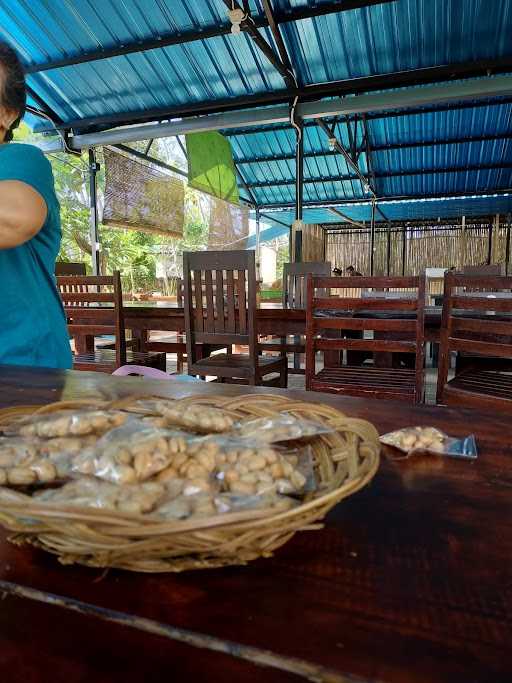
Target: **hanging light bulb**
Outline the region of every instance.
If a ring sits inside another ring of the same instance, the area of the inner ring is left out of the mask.
[[[241,8],[237,8],[228,11],[228,15],[232,25],[231,28],[231,33],[237,35],[235,34],[240,34],[241,30],[241,25],[242,21],[247,17]]]

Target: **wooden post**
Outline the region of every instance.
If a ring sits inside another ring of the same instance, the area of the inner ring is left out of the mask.
[[[387,238],[387,275],[389,278],[390,274],[390,268],[391,246],[391,225],[392,224],[388,223]]]
[[[405,276],[406,266],[406,260],[407,238],[407,226],[404,225],[403,229],[402,238],[402,276]]]
[[[493,220],[491,220],[489,224],[488,239],[488,246],[487,263],[489,266],[492,262],[492,253],[493,231]]]
[[[510,238],[511,226],[512,214],[508,212],[507,217],[506,242],[505,253],[505,274],[509,274],[510,250]]]
[[[449,264],[452,265],[456,265],[457,268],[461,268],[467,265],[467,247],[466,224],[466,220],[465,215],[462,216],[461,231],[461,247],[460,262],[455,264]]]

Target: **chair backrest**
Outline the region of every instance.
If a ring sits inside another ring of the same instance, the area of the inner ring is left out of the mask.
[[[461,270],[462,275],[478,276],[501,276],[505,275],[505,264],[482,264],[484,265],[468,266],[464,266]]]
[[[84,276],[86,275],[86,264],[79,262],[56,262],[55,267],[55,276],[65,276],[69,275]]]
[[[440,355],[438,377],[438,400],[442,400],[443,389],[446,383],[449,368],[450,352],[457,351],[484,357],[512,359],[512,276],[473,276],[456,273],[446,273],[442,317]]]
[[[256,276],[254,251],[209,251],[207,252],[184,252],[183,263],[185,302],[185,317],[187,352],[188,358],[192,359],[193,364],[196,360],[196,343],[247,345],[255,367],[257,362],[257,346],[255,321],[256,309]]]
[[[56,278],[68,322],[68,330],[71,336],[80,335],[115,335],[116,366],[119,367],[126,364],[126,343],[123,310],[120,271],[115,271],[112,276],[60,276]]]
[[[351,350],[375,352],[416,353],[416,391],[418,396],[422,395],[424,372],[424,331],[425,277],[324,277],[308,276],[307,307],[306,381],[308,386],[314,373],[316,351]],[[362,339],[328,337],[329,330],[356,330],[362,333]],[[385,333],[385,338],[364,338],[364,330]],[[354,287],[364,293],[364,297],[351,296]],[[390,299],[383,296],[382,289],[393,289]],[[322,292],[335,289],[338,295],[326,297]],[[340,295],[346,289],[348,296]],[[403,297],[400,290],[404,290]]]
[[[282,300],[283,308],[306,309],[306,285],[307,275],[311,274],[319,276],[329,276],[331,273],[331,266],[330,262],[306,262],[294,263],[285,263],[283,267],[283,295]]]

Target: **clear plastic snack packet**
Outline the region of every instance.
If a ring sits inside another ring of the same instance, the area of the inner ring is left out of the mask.
[[[276,492],[280,494],[300,494],[304,492],[307,481],[307,477],[298,466],[300,450],[281,451],[266,444],[255,444],[248,446],[246,440],[233,439],[225,438],[220,446],[221,450],[216,457],[215,477],[221,482],[221,491],[243,496],[263,495],[267,493]],[[303,460],[310,459],[312,468],[311,450],[304,451]],[[217,439],[215,443],[219,444],[221,440]]]
[[[75,458],[72,467],[74,472],[86,475],[92,475],[115,483],[128,484],[147,480],[174,465],[178,477],[178,470],[187,460],[188,444],[196,438],[184,432],[156,428],[136,418],[130,418],[124,425],[103,435],[92,448],[86,449]]]
[[[34,499],[41,502],[87,508],[103,509],[134,514],[144,514],[152,511],[166,495],[166,487],[156,482],[147,482],[131,485],[121,485],[91,477],[81,477],[67,483],[59,488],[49,489],[34,494]]]
[[[229,434],[237,438],[249,440],[255,439],[261,444],[266,443],[268,444],[311,437],[332,432],[333,430],[322,424],[306,419],[299,418],[289,413],[281,413],[273,417],[268,417],[258,418],[237,423]]]
[[[126,419],[127,415],[119,411],[83,410],[79,411],[63,410],[57,412],[32,415],[12,424],[4,430],[4,434],[44,439],[55,438],[83,436],[91,434],[102,434],[110,429],[120,426]]]
[[[195,404],[182,404],[178,401],[166,399],[141,399],[131,409],[147,416],[153,416],[153,424],[169,428],[179,428],[200,434],[221,433],[229,431],[234,426],[235,421],[227,412],[222,409],[199,403]]]
[[[379,440],[384,444],[400,451],[403,455],[394,459],[408,458],[415,453],[424,452],[464,459],[476,459],[478,455],[475,437],[471,435],[461,439],[454,438],[433,427],[415,426],[401,429],[382,435]]]

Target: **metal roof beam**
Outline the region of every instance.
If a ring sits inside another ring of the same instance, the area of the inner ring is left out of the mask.
[[[350,154],[339,141],[334,133],[320,117],[317,121],[318,125],[327,136],[329,139],[334,141],[335,148],[342,156],[347,164],[347,166],[353,170],[363,186],[363,191],[370,192],[375,195],[375,191],[368,180],[361,171],[357,163],[353,159]]]
[[[439,90],[439,100],[420,95],[430,89],[426,88],[406,91],[395,91],[400,87],[409,87],[421,84],[438,83],[477,76],[487,76],[492,73],[512,72],[512,56],[495,60],[489,60],[383,74],[282,90],[261,94],[207,101],[170,107],[148,109],[137,112],[123,112],[90,117],[68,121],[64,125],[69,128],[84,129],[88,127],[117,124],[122,125],[180,117],[194,116],[288,102],[296,96],[300,98],[302,111],[298,112],[302,118],[310,118],[308,107],[313,110],[318,104],[317,100],[323,97],[333,97],[332,103],[341,102],[341,95],[366,93],[374,91],[391,90],[389,94],[385,92],[372,96],[377,98],[375,106],[361,110],[355,109],[350,106],[355,98],[345,98],[346,106],[339,111],[334,105],[315,115],[324,117],[334,115],[376,111],[387,108],[386,99],[393,96],[398,98],[395,108],[416,107],[431,104],[441,104],[448,100],[452,101],[458,97],[448,95],[450,88],[461,89],[461,99],[470,97],[465,92],[462,84],[456,82]],[[474,97],[494,97],[511,94],[509,89],[504,90],[500,87],[499,76],[493,79],[486,77],[478,81],[485,84],[499,81],[494,87],[488,85],[488,91],[483,87]],[[408,102],[407,93],[417,93],[416,101]],[[405,101],[400,104],[400,97]],[[477,83],[471,80],[467,83]]]
[[[470,136],[459,138],[449,138],[434,140],[426,140],[415,142],[394,143],[381,145],[372,144],[372,151],[377,152],[429,147],[433,147],[449,145],[487,142],[512,140],[512,133],[504,133],[502,134],[475,136]],[[294,154],[265,155],[240,159],[235,162],[239,165],[255,164],[269,162],[291,161],[295,159]],[[339,153],[335,150],[309,151],[303,155],[306,158],[331,157]],[[366,151],[361,147],[358,151]]]
[[[457,111],[469,109],[475,109],[487,107],[493,107],[506,106],[512,104],[512,97],[503,97],[498,100],[490,100],[486,99],[482,100],[467,102],[452,103],[437,107],[435,106],[414,108],[414,107],[396,111],[385,111],[377,113],[368,113],[366,116],[367,120],[381,120],[389,118],[397,118],[405,116],[409,116],[440,113],[450,111]],[[242,135],[247,135],[290,130],[290,125],[277,124],[271,127],[260,127],[256,126],[246,129],[224,130],[223,134],[228,137],[234,137]],[[316,126],[316,122],[310,121],[303,124],[307,129]],[[357,114],[347,116],[348,120],[353,121]],[[324,117],[326,121],[333,121],[336,117]]]
[[[478,79],[442,86],[433,86],[408,90],[333,99],[319,102],[298,104],[296,109],[298,117],[316,119],[335,114],[340,114],[409,107],[431,103],[512,94],[512,75],[483,79]],[[287,106],[220,114],[158,124],[128,127],[95,133],[76,135],[72,138],[74,148],[79,149],[84,147],[183,134],[187,132],[199,132],[272,123],[283,123],[289,121],[289,111]]]
[[[283,221],[277,219],[264,213],[260,212],[260,217],[265,218],[288,228],[292,227],[291,224],[286,223]]]
[[[281,60],[275,53],[271,45],[265,39],[259,31],[254,20],[249,12],[246,12],[245,17],[240,26],[242,30],[248,33],[258,48],[272,65],[276,68],[289,88],[296,88],[296,81],[293,73]],[[223,0],[228,10],[237,9],[245,12],[236,0]]]
[[[267,22],[272,34],[282,62],[289,72],[293,73],[292,64],[281,33],[278,22],[275,17],[275,13],[270,0],[262,0],[262,4]]]
[[[378,199],[385,206],[389,204],[396,204],[412,202],[424,202],[440,200],[447,201],[452,199],[492,198],[506,196],[510,196],[512,201],[512,188],[500,190],[491,190],[472,192],[459,192],[444,194],[410,195],[396,195]],[[337,198],[333,199],[306,201],[304,203],[304,208],[325,208],[349,206],[365,205],[371,208],[371,199],[362,198],[346,199]],[[282,203],[264,204],[260,205],[260,210],[265,211],[284,210],[293,209],[294,205],[292,202],[280,202]]]
[[[435,175],[448,173],[453,174],[471,171],[502,170],[512,170],[512,163],[498,163],[496,164],[487,164],[459,167],[447,167],[427,169],[423,168],[419,169],[382,172],[376,172],[375,177],[381,179],[399,177],[419,176],[428,175]],[[305,178],[303,182],[306,184],[317,184],[331,182],[340,182],[360,180],[359,176],[355,175],[334,175],[325,177]],[[262,181],[248,184],[252,188],[262,188],[278,186],[286,186],[294,184],[294,179],[285,180],[271,181]]]
[[[26,65],[26,73],[30,74],[95,61],[182,44],[231,34],[231,22],[200,29],[160,35],[155,38],[129,43],[119,46],[72,55],[42,63]],[[317,7],[305,7],[275,14],[275,18],[278,23],[287,23],[329,14],[383,4],[388,4],[397,0],[347,0],[340,2],[333,2]],[[262,16],[254,18],[255,27],[260,28],[269,26],[268,18]]]
[[[333,207],[328,209],[333,214],[343,218],[345,221],[357,227],[364,228],[368,227],[362,223],[356,221],[351,218],[344,213]]]

